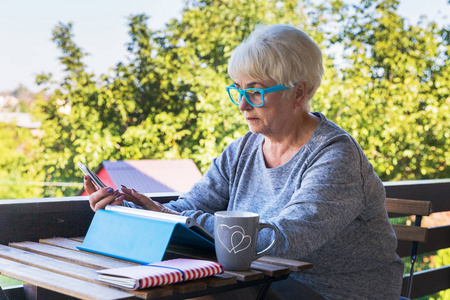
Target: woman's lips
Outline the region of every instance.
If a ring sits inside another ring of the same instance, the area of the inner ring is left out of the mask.
[[[245,118],[247,122],[253,122],[258,120],[258,118],[255,118],[247,117]]]

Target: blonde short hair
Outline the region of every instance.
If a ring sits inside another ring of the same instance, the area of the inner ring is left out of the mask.
[[[307,95],[306,99],[308,111],[309,109],[309,102],[320,85],[324,71],[322,63],[322,53],[318,45],[304,32],[294,27],[287,25],[270,25],[266,26],[258,26],[252,34],[241,44],[234,50],[228,64],[228,73],[231,78],[236,81],[243,77],[262,80],[272,80],[282,85],[291,87],[301,80],[307,82]]]

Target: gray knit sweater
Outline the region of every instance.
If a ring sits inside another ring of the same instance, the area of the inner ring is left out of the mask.
[[[208,230],[213,233],[214,212],[224,210],[250,211],[260,214],[260,220],[275,225],[280,231],[279,241],[271,251],[271,255],[314,263],[314,267],[311,271],[291,273],[292,278],[306,285],[316,292],[329,299],[399,299],[403,267],[403,262],[395,253],[397,242],[385,209],[385,192],[382,184],[362,150],[352,137],[318,112],[314,114],[322,119],[308,142],[284,165],[274,168],[266,168],[262,151],[263,136],[249,132],[228,146],[222,154],[214,160],[202,179],[188,192],[166,206],[196,220]],[[270,230],[263,230],[259,237],[259,247],[266,246],[274,233]]]

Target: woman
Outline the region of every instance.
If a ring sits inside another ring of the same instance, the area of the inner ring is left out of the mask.
[[[286,297],[298,297],[297,291],[309,291],[318,298],[339,299],[399,299],[404,264],[395,252],[397,243],[384,206],[385,194],[384,188],[365,155],[354,139],[320,113],[310,113],[310,102],[320,84],[323,73],[321,49],[303,32],[288,25],[273,25],[259,28],[233,52],[227,69],[235,84],[226,88],[232,102],[238,105],[249,126],[250,131],[227,147],[221,155],[214,160],[202,179],[188,192],[175,201],[162,205],[133,190],[123,189],[123,195],[106,188],[96,191],[90,182],[85,180],[86,189],[90,194],[91,207],[96,210],[110,203],[134,206],[132,202],[146,209],[184,215],[194,218],[209,231],[213,232],[214,212],[224,210],[239,210],[259,213],[261,221],[273,224],[279,229],[280,237],[270,255],[315,263],[311,271],[293,273],[288,282],[289,286],[278,289]],[[263,244],[272,239],[272,231],[261,231],[259,241]]]

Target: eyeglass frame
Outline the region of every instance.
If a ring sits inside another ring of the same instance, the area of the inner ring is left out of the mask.
[[[228,94],[230,99],[235,105],[239,105],[243,96],[245,96],[244,97],[248,104],[254,107],[261,107],[265,104],[264,95],[268,93],[273,92],[289,89],[291,87],[287,87],[282,85],[278,85],[274,86],[264,89],[251,88],[245,89],[238,89],[235,84],[226,87],[226,90]],[[247,90],[254,90],[258,91],[261,95],[262,99],[262,104],[258,105],[252,104],[248,97],[246,93]],[[230,89],[237,90],[239,93],[239,99],[240,101],[237,103],[234,101],[230,93]]]

